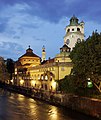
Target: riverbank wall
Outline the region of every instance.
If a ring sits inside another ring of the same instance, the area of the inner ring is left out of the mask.
[[[29,97],[36,99],[42,100],[50,104],[58,106],[63,106],[71,109],[74,110],[78,111],[87,115],[88,115],[92,116],[101,120],[101,100],[92,98],[84,97],[79,96],[71,94],[65,94],[55,93],[51,93],[43,91],[33,89],[29,88],[25,88],[20,86],[16,86],[5,84],[0,84],[0,88],[1,87],[10,91],[11,91],[22,94]]]

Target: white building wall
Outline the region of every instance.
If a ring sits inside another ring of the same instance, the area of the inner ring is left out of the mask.
[[[64,44],[65,44],[69,45],[67,46],[70,47],[72,51],[73,47],[75,47],[76,42],[77,44],[78,39],[82,41],[83,39],[84,41],[84,23],[82,22],[77,25],[70,25],[66,26],[66,30],[65,28],[66,32],[66,35],[64,37]],[[79,30],[78,31],[78,29],[79,29]]]

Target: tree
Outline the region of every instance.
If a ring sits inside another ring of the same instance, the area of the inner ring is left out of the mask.
[[[14,72],[14,61],[11,59],[7,59],[6,64],[7,70],[10,75],[10,79],[12,79],[12,75]]]
[[[77,85],[76,85],[74,76],[70,75],[68,76],[64,76],[66,77],[62,79],[57,81],[58,85],[59,89],[58,87],[59,90],[67,93],[67,92],[70,93],[75,93],[76,89],[77,89]]]
[[[8,81],[9,76],[7,71],[6,66],[4,62],[4,60],[1,56],[0,58],[0,81],[2,82],[6,82],[7,79]]]
[[[91,34],[93,35],[89,37],[86,41],[82,41],[81,43],[77,43],[76,45],[70,54],[70,58],[72,59],[73,65],[74,63],[73,69],[71,74],[75,75],[78,83],[84,87],[87,87],[88,79],[89,77],[89,79],[95,86],[100,93],[101,93],[101,34],[97,33],[97,31],[96,31]]]

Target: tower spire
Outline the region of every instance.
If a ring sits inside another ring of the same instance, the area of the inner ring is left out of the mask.
[[[42,62],[46,60],[46,55],[45,46],[43,44],[42,51]]]

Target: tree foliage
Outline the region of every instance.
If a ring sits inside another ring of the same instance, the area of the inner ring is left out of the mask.
[[[77,86],[76,85],[74,76],[70,75],[71,76],[65,76],[65,78],[57,81],[58,83],[58,87],[60,88],[57,88],[61,91],[70,93],[74,93],[75,91]]]
[[[0,81],[5,82],[7,79],[8,81],[9,75],[7,71],[6,66],[3,59],[1,60],[0,61]]]
[[[97,31],[92,33],[92,37],[91,35],[86,41],[82,41],[81,43],[77,43],[75,47],[72,51],[70,55],[71,60],[72,58],[73,66],[72,73],[70,74],[74,75],[78,83],[84,87],[88,86],[87,85],[88,78],[89,78],[99,91],[101,94],[101,33],[100,35]]]
[[[7,59],[6,64],[7,70],[10,75],[10,79],[12,79],[12,75],[14,72],[14,61],[11,59]]]

